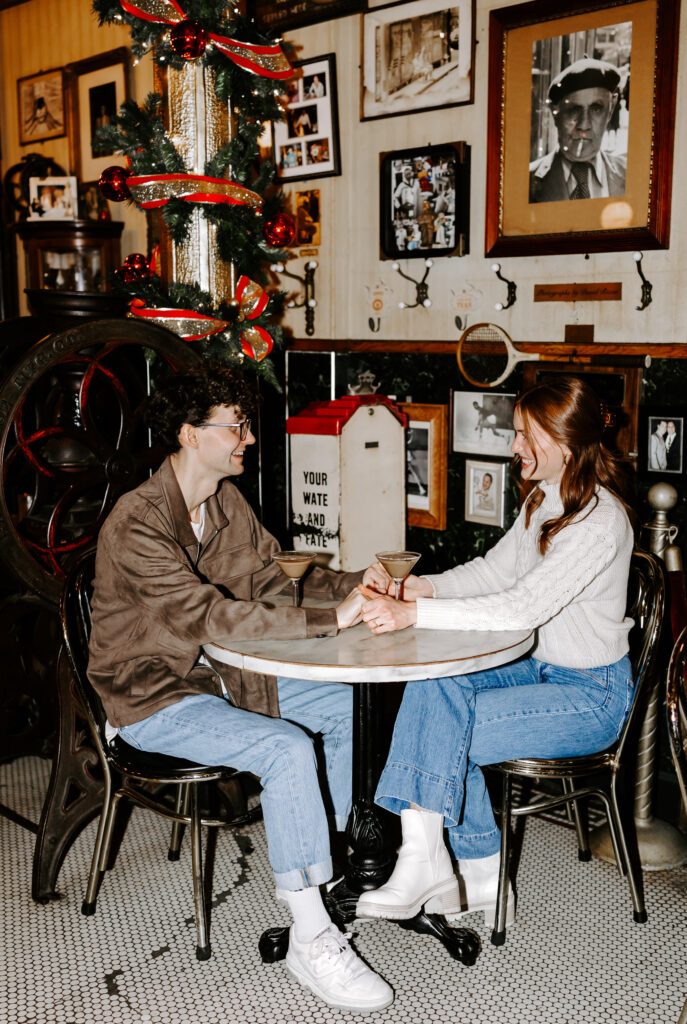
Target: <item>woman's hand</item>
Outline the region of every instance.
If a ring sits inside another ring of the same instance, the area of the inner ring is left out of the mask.
[[[393,583],[392,579],[379,561],[366,569],[363,577],[362,584],[372,590],[382,594],[389,592],[389,586],[393,594]]]
[[[421,597],[434,598],[434,592],[433,586],[429,580],[410,574],[405,579],[402,585],[401,593],[403,601],[415,601]],[[393,595],[394,590],[392,581],[391,586],[387,589],[387,593]]]
[[[405,628],[414,624],[417,619],[417,609],[414,601],[398,601],[386,595],[374,596],[370,590],[366,595],[363,589],[364,601],[362,609],[362,618],[373,633],[383,633]]]
[[[344,629],[355,625],[361,621],[362,617],[362,609],[367,600],[358,588],[355,588],[345,599],[336,606],[337,625],[339,629]]]

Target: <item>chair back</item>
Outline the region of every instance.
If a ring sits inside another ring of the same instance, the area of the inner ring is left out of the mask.
[[[650,689],[650,681],[655,674],[665,602],[665,583],[662,564],[657,557],[643,550],[635,549],[632,555],[629,576],[627,614],[635,620],[629,636],[630,658],[633,669],[635,688],[632,706],[619,740],[617,749],[619,757],[626,743],[634,740],[643,720]]]
[[[667,693],[666,706],[669,741],[673,762],[675,766],[684,806],[687,812],[687,626],[678,637],[672,652],[667,673]]]
[[[79,560],[66,577],[60,599],[60,617],[65,648],[78,693],[86,712],[96,745],[102,757],[106,757],[108,747],[105,730],[106,716],[100,699],[88,678],[87,669],[89,653],[88,649],[91,627],[91,601],[95,571],[95,551],[90,551]]]

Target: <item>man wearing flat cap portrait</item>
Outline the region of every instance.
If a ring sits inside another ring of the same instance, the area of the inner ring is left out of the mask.
[[[564,68],[549,86],[547,103],[554,119],[558,135],[557,149],[530,164],[529,203],[619,196],[625,193],[626,159],[624,155],[608,153],[601,148],[604,137],[618,102],[620,78],[620,70],[606,61],[585,57]]]

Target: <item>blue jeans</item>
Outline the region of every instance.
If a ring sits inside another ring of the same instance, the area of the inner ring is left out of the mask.
[[[390,752],[374,798],[379,805],[397,814],[412,803],[444,815],[451,848],[457,858],[482,858],[498,852],[501,840],[480,766],[522,757],[558,758],[602,751],[616,740],[629,713],[633,690],[632,670],[628,656],[613,665],[584,670],[559,667],[530,658],[474,674],[407,683],[395,725]]]
[[[344,830],[351,807],[352,749],[352,686],[281,678],[277,679],[281,718],[272,718],[238,708],[222,697],[204,694],[187,697],[150,715],[147,719],[119,730],[122,738],[136,748],[210,764],[224,764],[258,776],[262,786],[261,799],[270,860],[279,888],[293,890],[318,885],[332,878],[326,802],[338,829]],[[318,776],[318,760],[323,766],[322,790]]]

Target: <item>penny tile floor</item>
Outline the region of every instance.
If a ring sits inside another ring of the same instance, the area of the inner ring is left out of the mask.
[[[288,924],[288,911],[275,900],[262,823],[219,833],[213,874],[212,959],[202,963],[196,960],[188,838],[178,864],[166,861],[169,825],[144,809],[133,812],[115,867],[102,884],[96,914],[88,919],[80,914],[96,827],[89,824],[67,855],[57,880],[61,899],[42,907],[30,899],[33,834],[0,816],[0,892],[2,911],[0,967],[0,1024],[325,1024],[367,1020],[395,1024],[676,1024],[687,992],[687,868],[644,874],[649,922],[633,924],[628,886],[610,864],[577,861],[574,831],[535,818],[528,821],[518,876],[519,915],[504,947],[492,947],[480,914],[464,919],[481,934],[482,952],[473,968],[456,963],[438,943],[382,921],[354,925],[356,948],[395,988],[396,1000],[388,1010],[363,1017],[330,1009],[293,982],[282,964],[263,965],[256,944],[263,928]],[[49,763],[36,757],[0,765],[0,802],[36,821],[49,777]]]

